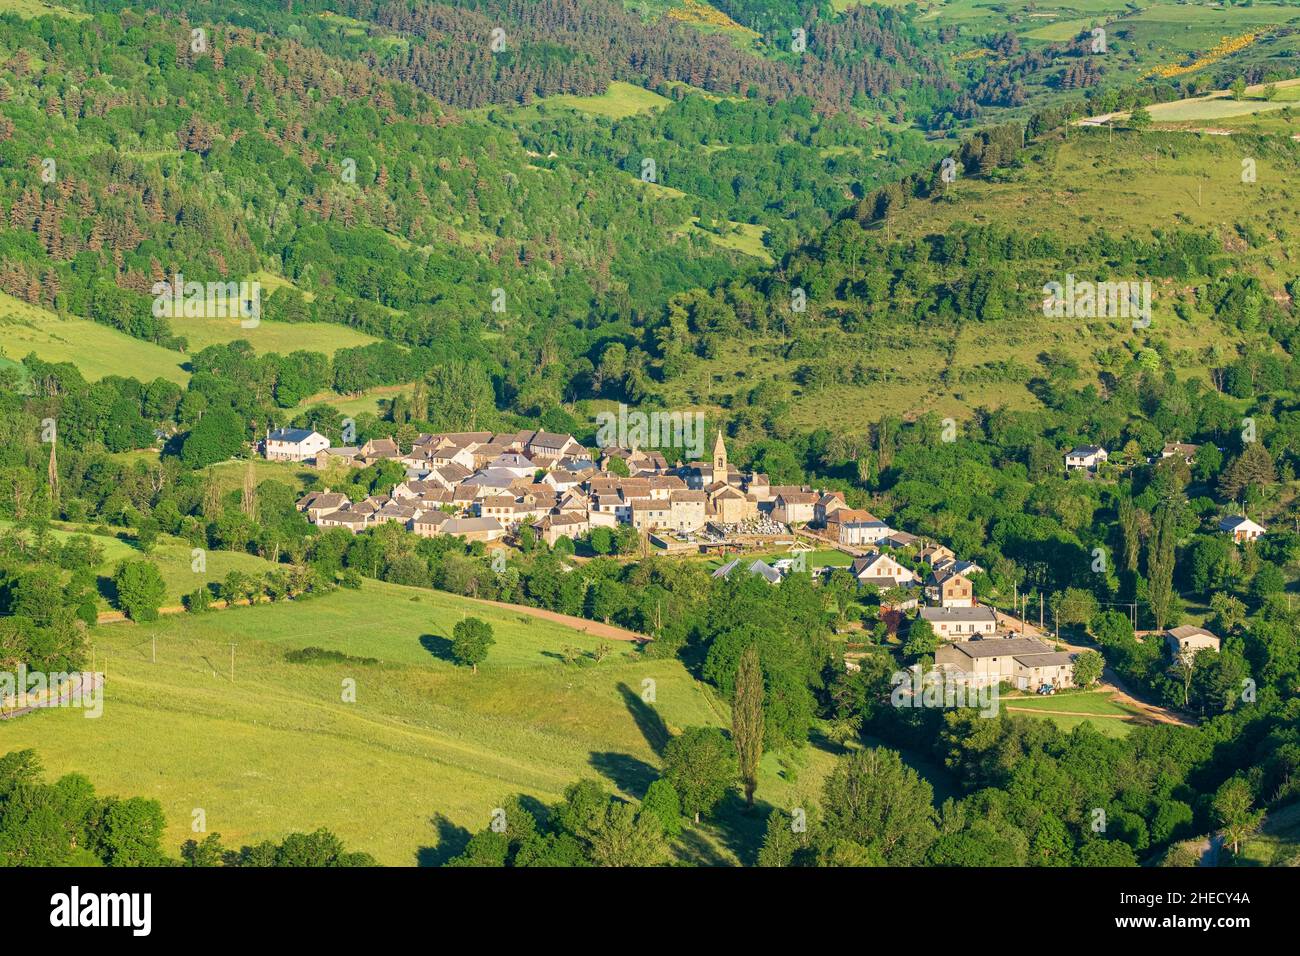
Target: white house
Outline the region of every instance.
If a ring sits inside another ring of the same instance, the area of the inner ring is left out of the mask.
[[[1046,684],[1059,689],[1073,686],[1074,654],[1059,652],[1036,638],[1018,637],[980,640],[940,646],[935,655],[935,665],[960,680],[977,686],[1008,682],[1022,690],[1034,690]]]
[[[1220,639],[1211,632],[1201,627],[1192,625],[1183,625],[1166,630],[1165,634],[1167,643],[1174,655],[1189,659],[1202,649],[1209,648],[1217,652],[1220,650]]]
[[[1071,449],[1065,456],[1065,466],[1067,471],[1078,470],[1096,471],[1097,465],[1108,460],[1108,453],[1103,447],[1086,445]]]
[[[910,569],[902,565],[890,555],[878,552],[855,559],[852,565],[852,572],[859,582],[874,584],[883,589],[913,584],[917,579],[916,574]]]
[[[1266,533],[1266,529],[1244,516],[1229,516],[1222,519],[1218,526],[1220,531],[1231,535],[1236,542],[1253,541]]]
[[[319,452],[329,448],[330,440],[314,430],[283,428],[268,431],[264,443],[264,452],[266,460],[295,461],[300,462],[314,460]]]
[[[826,531],[835,535],[839,543],[851,546],[877,544],[894,533],[894,529],[865,510],[841,508],[832,511],[825,520]]]
[[[943,607],[922,607],[919,613],[920,618],[929,622],[932,626],[937,636],[944,640],[965,641],[977,637],[992,636],[996,630],[996,615],[992,608],[984,606],[947,606]]]

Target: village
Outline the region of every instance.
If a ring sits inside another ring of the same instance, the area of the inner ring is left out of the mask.
[[[525,526],[552,548],[563,538],[575,542],[599,527],[629,526],[664,553],[740,553],[713,571],[714,579],[747,572],[775,585],[791,572],[808,570],[805,557],[813,541],[851,555],[849,571],[860,587],[873,586],[889,611],[914,612],[940,639],[933,663],[945,680],[973,687],[1004,684],[1036,694],[1075,687],[1074,667],[1079,651],[1025,630],[1025,623],[980,602],[970,575],[984,570],[943,545],[894,528],[868,511],[848,507],[842,492],[772,484],[764,473],[742,472],[729,462],[723,433],[717,432],[710,461],[669,463],[660,452],[610,446],[590,451],[571,435],[527,430],[512,433],[462,432],[419,435],[405,452],[393,438],[372,439],[359,446],[333,447],[325,436],[308,428],[269,430],[261,450],[268,460],[306,463],[324,471],[339,466],[361,469],[385,460],[402,464],[407,476],[388,493],[354,501],[328,488],[306,494],[296,505],[315,526],[359,532],[394,521],[421,537],[448,536],[471,542],[516,542]],[[1192,655],[1202,648],[1219,649],[1219,638],[1201,627],[1182,626],[1161,634],[1173,655]],[[1104,447],[1080,446],[1065,453],[1065,472],[1094,478],[1109,458]],[[1218,527],[1238,542],[1257,539],[1266,529],[1243,516],[1227,516]],[[792,556],[772,561],[742,555],[774,544],[788,547]],[[1169,445],[1161,456],[1193,457],[1196,446]],[[829,575],[834,566],[816,568],[815,576]],[[850,655],[845,664],[851,670],[858,666]]]

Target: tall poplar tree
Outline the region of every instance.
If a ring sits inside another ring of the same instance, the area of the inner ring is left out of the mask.
[[[1171,616],[1176,598],[1173,586],[1173,576],[1175,556],[1176,518],[1173,506],[1164,502],[1156,511],[1153,530],[1148,543],[1147,565],[1148,579],[1148,597],[1157,630],[1162,631]]]
[[[733,710],[732,736],[739,760],[740,774],[745,791],[747,803],[752,806],[757,783],[758,766],[762,755],[764,728],[763,704],[764,684],[757,647],[751,643],[742,654],[737,669]]]

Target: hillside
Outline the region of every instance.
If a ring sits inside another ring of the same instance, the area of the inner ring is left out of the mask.
[[[1037,401],[1030,387],[1045,353],[1068,357],[1090,378],[1115,361],[1115,354],[1153,348],[1173,361],[1181,376],[1206,376],[1206,354],[1230,355],[1261,332],[1208,305],[1205,290],[1229,269],[1239,277],[1253,276],[1267,295],[1285,303],[1288,285],[1300,275],[1300,236],[1292,227],[1300,210],[1300,153],[1285,136],[1211,136],[1070,127],[1035,140],[1013,163],[990,174],[962,175],[938,197],[901,203],[863,230],[844,222],[792,258],[785,281],[753,289],[777,328],[717,339],[696,321],[680,346],[696,345],[689,372],[659,392],[668,405],[692,400],[722,406],[767,380],[788,397],[792,425],[814,429],[828,407],[913,416],[929,410],[962,419],[978,407],[1031,408]],[[1042,315],[1043,286],[1069,275],[1105,281],[1153,281],[1152,324],[1137,330],[1124,318],[1049,318]],[[986,267],[1000,274],[996,299],[964,305],[962,270],[940,264],[930,250],[915,267],[903,268],[918,241],[933,247],[939,236],[978,235],[1032,237],[1041,250],[1019,252],[1014,261],[990,257]],[[1201,237],[1213,247],[1203,265],[1157,266],[1154,251],[1180,235]],[[779,300],[801,285],[809,291],[808,316],[793,315]],[[1243,157],[1254,159],[1255,182],[1242,183]],[[880,283],[893,292],[887,303],[879,298]],[[1139,243],[1152,248],[1133,259]],[[851,419],[842,425],[861,428],[865,422]]]
[[[196,811],[246,858],[295,862],[293,832],[325,829],[383,864],[1088,867],[1135,865],[1199,835],[1272,814],[1241,859],[1272,863],[1292,853],[1300,745],[1300,60],[1300,5],[1146,0],[262,0],[0,0],[0,438],[0,672],[108,671],[103,717],[50,708],[0,721],[0,753],[38,749],[46,790],[24,755],[0,760],[0,863],[237,861],[183,846]],[[971,675],[993,663],[1009,697],[998,713],[892,693],[900,672]],[[59,825],[11,811],[81,787],[76,771],[110,800],[59,803]],[[608,433],[606,417],[656,412],[669,428]],[[151,823],[166,816],[163,848],[133,856]],[[1046,642],[988,647],[1029,622]],[[258,283],[258,322],[242,322],[251,283]],[[510,833],[488,826],[508,803]]]
[[[135,338],[108,326],[83,319],[61,317],[47,309],[24,302],[0,291],[0,326],[4,331],[3,359],[16,363],[31,353],[49,363],[69,362],[75,365],[88,380],[96,380],[110,375],[131,376],[147,381],[160,377],[184,386],[189,377],[181,354]]]
[[[553,801],[576,778],[593,775],[636,797],[653,777],[664,733],[689,725],[726,723],[726,708],[676,660],[644,660],[628,645],[616,645],[601,663],[564,664],[561,652],[567,644],[594,653],[599,642],[577,631],[428,590],[367,582],[360,592],[343,590],[311,600],[164,618],[154,625],[101,625],[90,634],[98,665],[108,673],[104,716],[90,723],[77,710],[45,711],[0,724],[0,751],[36,746],[52,772],[84,771],[103,792],[139,794],[161,800],[169,824],[166,843],[173,852],[189,836],[192,810],[205,809],[208,827],[231,843],[281,837],[286,832],[326,826],[385,865],[413,865],[446,858],[467,836],[483,828],[498,802],[518,792]],[[498,645],[476,675],[447,661],[451,626],[468,612],[491,623]],[[724,820],[704,842],[680,848],[683,855],[734,861],[727,836],[736,821]],[[382,663],[290,663],[284,654],[311,645]],[[771,762],[759,797],[784,806],[786,788]],[[356,681],[356,703],[341,702],[343,681]],[[641,700],[647,680],[654,681],[654,704]],[[230,679],[231,642],[235,644],[235,680]],[[158,663],[150,662],[155,637]]]

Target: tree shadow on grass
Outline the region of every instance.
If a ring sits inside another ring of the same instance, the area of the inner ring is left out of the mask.
[[[712,843],[700,828],[688,828],[683,831],[673,846],[674,855],[684,864],[692,866],[731,866],[734,862],[721,854],[716,845]]]
[[[447,638],[434,634],[422,634],[419,640],[422,647],[435,657],[444,661],[454,663],[454,658],[452,654],[452,642]]]
[[[544,827],[549,825],[552,810],[550,806],[533,796],[526,794],[518,794],[516,798],[520,806],[534,817],[540,827]]]
[[[437,845],[421,847],[416,852],[417,867],[440,867],[456,856],[463,852],[471,837],[470,831],[457,825],[439,813],[431,818],[430,823],[436,828],[438,836]]]
[[[844,745],[833,740],[826,735],[820,727],[814,726],[809,733],[809,745],[815,749],[837,757],[846,755],[852,752],[853,748]]]
[[[665,723],[655,708],[647,703],[625,683],[619,683],[618,689],[624,700],[626,707],[636,723],[638,728],[653,751],[658,755],[662,755],[663,750],[671,736]]]
[[[731,789],[709,815],[708,822],[719,839],[740,861],[745,866],[754,866],[766,834],[768,815],[776,809],[766,801],[756,800],[751,808],[737,789]]]
[[[98,575],[96,578],[96,589],[99,595],[103,597],[110,607],[116,609],[118,606],[118,595],[116,585],[111,575]]]
[[[589,757],[590,765],[619,789],[639,800],[643,798],[647,788],[660,775],[656,767],[628,754],[604,751],[606,752],[592,752]]]

